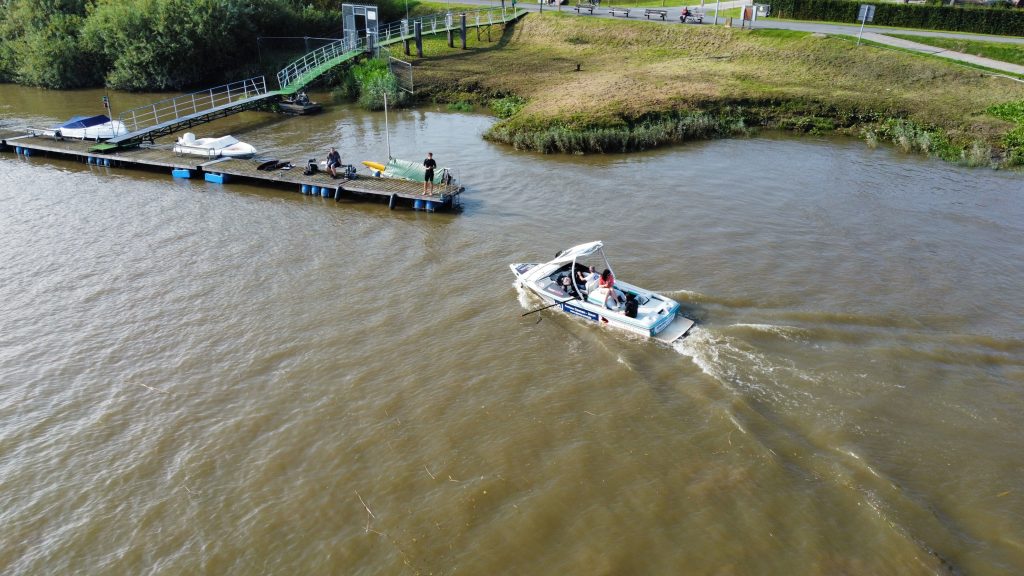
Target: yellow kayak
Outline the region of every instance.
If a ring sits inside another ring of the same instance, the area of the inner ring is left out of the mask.
[[[364,165],[374,172],[378,172],[383,173],[385,169],[385,165],[381,163],[370,161],[362,161],[363,166]]]

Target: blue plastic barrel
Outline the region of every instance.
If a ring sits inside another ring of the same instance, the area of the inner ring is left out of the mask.
[[[326,198],[330,197],[330,193],[331,193],[330,189],[327,187],[321,187],[321,197]]]
[[[22,148],[20,147],[15,147],[16,154],[19,155],[22,153]]]
[[[439,203],[432,201],[427,201],[425,202],[426,206],[426,211],[430,212],[434,212],[437,208],[439,204]]]
[[[23,148],[23,153],[26,157],[31,156],[31,150],[27,148]]]
[[[191,178],[191,172],[186,169],[172,169],[172,178],[181,178],[186,179]]]
[[[213,173],[205,173],[204,178],[207,182],[223,184],[229,179],[226,175]]]
[[[424,208],[424,201],[419,199],[415,199],[413,205],[414,210],[423,210]]]
[[[111,163],[110,159],[103,159],[103,164],[108,167],[112,164]]]
[[[304,195],[308,195],[310,186],[305,184],[304,184],[302,185],[301,186],[301,193]]]

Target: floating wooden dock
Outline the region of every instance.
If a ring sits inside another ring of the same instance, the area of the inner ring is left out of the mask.
[[[0,133],[0,150],[24,155],[66,158],[86,163],[119,168],[145,169],[166,172],[168,177],[201,178],[214,183],[243,182],[292,190],[300,193],[332,198],[336,200],[365,198],[386,201],[391,209],[406,207],[428,211],[457,211],[461,208],[460,197],[463,187],[456,185],[434,185],[434,195],[422,195],[423,183],[362,175],[355,178],[332,178],[326,171],[304,176],[302,164],[287,170],[262,171],[257,169],[263,159],[221,159],[209,160],[197,156],[175,154],[169,145],[142,146],[103,153],[89,152],[96,142],[85,140],[63,139],[12,132]]]

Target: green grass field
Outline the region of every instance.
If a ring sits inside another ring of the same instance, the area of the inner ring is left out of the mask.
[[[991,106],[1024,100],[1024,85],[930,57],[856,45],[845,39],[778,30],[743,30],[709,26],[667,26],[632,20],[592,19],[548,12],[530,15],[505,31],[492,30],[492,42],[477,38],[471,30],[469,50],[449,49],[442,37],[428,40],[424,59],[414,59],[417,85],[438,100],[486,102],[514,95],[527,103],[491,129],[488,137],[520,147],[552,152],[588,152],[639,149],[701,137],[728,135],[748,127],[769,126],[816,132],[842,130],[875,139],[891,140],[906,148],[972,164],[998,163],[1006,158],[1006,136],[1016,124],[986,112]]]

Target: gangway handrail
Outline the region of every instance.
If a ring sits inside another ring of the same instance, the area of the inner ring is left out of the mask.
[[[468,23],[475,21],[475,26],[480,26],[482,18],[486,15],[486,24],[504,23],[515,19],[517,11],[495,7],[488,7],[475,10],[442,12],[398,21],[383,25],[378,28],[378,36],[381,42],[404,39],[413,35],[415,22],[421,22],[421,31],[431,34],[457,27],[454,18],[454,14],[466,14]]]
[[[338,39],[302,56],[277,73],[278,84],[282,91],[305,73],[347,53],[363,48],[363,40],[350,41],[346,39]]]
[[[259,76],[199,91],[173,97],[124,111],[120,114],[119,119],[128,129],[129,133],[135,133],[185,117],[202,113],[232,103],[267,94],[265,77]]]

